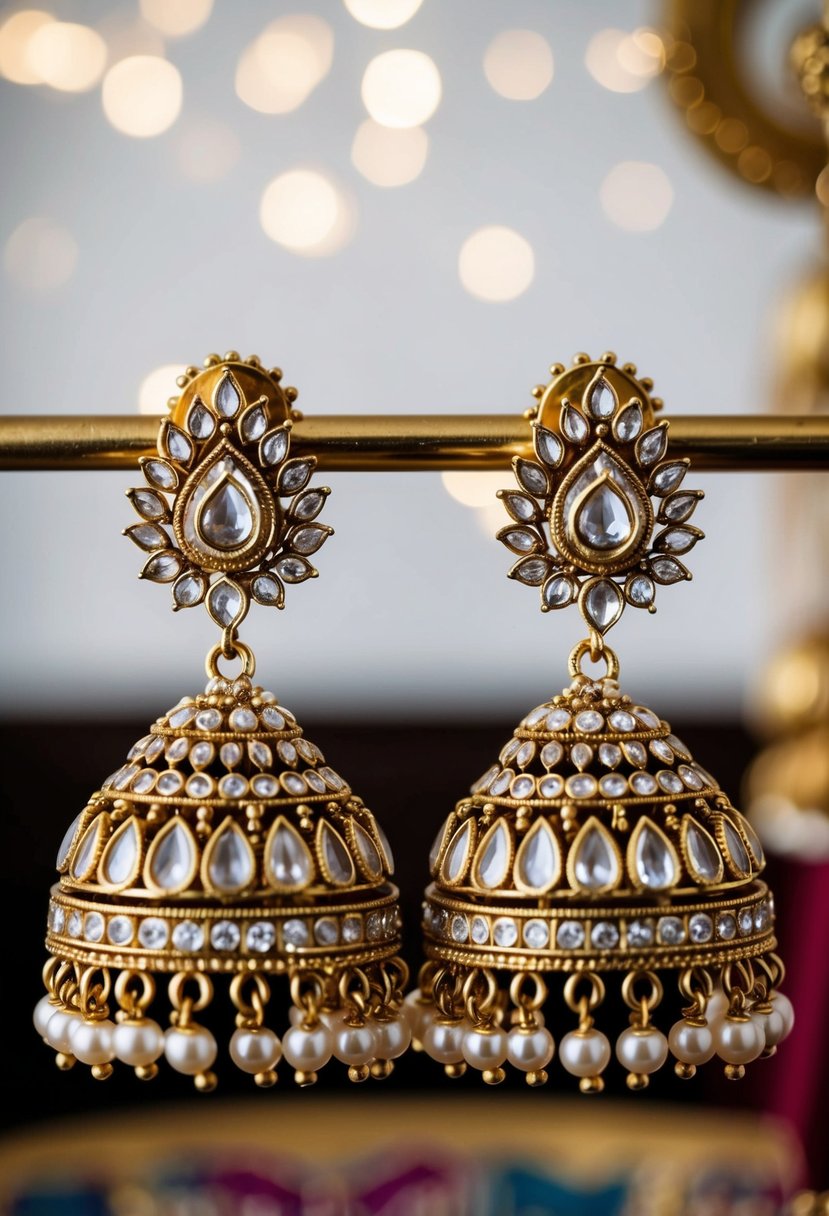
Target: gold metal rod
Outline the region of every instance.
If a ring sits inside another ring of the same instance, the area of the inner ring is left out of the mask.
[[[418,471],[450,469],[480,470],[506,467],[512,455],[529,453],[529,425],[520,415],[376,415],[315,415],[296,423],[291,442],[295,454],[317,454],[321,471]],[[829,470],[829,416],[678,416],[671,419],[672,454],[691,457],[697,469],[743,471]],[[106,470],[133,468],[140,456],[152,454],[160,419],[146,416],[54,416],[8,416],[0,418],[0,470]]]

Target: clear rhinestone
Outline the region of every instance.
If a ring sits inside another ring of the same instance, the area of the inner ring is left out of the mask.
[[[210,708],[200,711],[197,715],[195,721],[195,725],[198,730],[211,731],[218,729],[222,723],[222,715],[216,708]]]
[[[660,466],[653,475],[652,480],[653,491],[660,496],[664,496],[678,487],[684,477],[687,470],[687,463],[681,461],[667,463]]]
[[[635,707],[634,712],[636,716],[645,727],[653,729],[660,729],[662,725],[661,720],[649,709],[642,707]]]
[[[666,740],[674,752],[681,759],[687,761],[691,761],[691,753],[687,746],[675,735],[669,734]]]
[[[562,730],[569,726],[571,719],[571,715],[565,710],[557,708],[547,713],[546,721],[546,729],[552,731]]]
[[[622,751],[631,765],[638,768],[645,768],[648,761],[648,754],[643,744],[638,741],[626,741],[621,744]]]
[[[235,799],[243,797],[248,791],[248,783],[246,778],[240,774],[234,773],[223,776],[219,783],[219,791],[222,797]]]
[[[321,946],[330,946],[335,944],[339,937],[339,927],[336,919],[332,917],[321,917],[315,921],[313,929],[314,941]]]
[[[617,405],[618,401],[614,390],[601,372],[594,381],[588,391],[588,406],[591,413],[595,418],[604,419],[612,417]]]
[[[635,949],[650,947],[654,941],[655,934],[654,921],[640,918],[629,922],[626,933],[628,946]]]
[[[694,820],[690,818],[686,820],[685,841],[689,870],[694,878],[705,883],[715,882],[719,879],[722,869],[722,863],[718,849],[712,837]]]
[[[609,721],[610,725],[616,730],[623,732],[628,732],[636,729],[636,720],[629,712],[622,710],[617,710],[610,714]]]
[[[234,417],[241,405],[241,396],[229,371],[223,377],[214,394],[214,404],[220,415],[226,418]]]
[[[725,912],[720,914],[717,918],[716,926],[717,936],[723,940],[730,941],[736,936],[737,928],[736,920],[733,913]]]
[[[173,891],[183,886],[187,881],[195,866],[196,858],[193,837],[180,819],[170,820],[172,827],[157,838],[150,866],[150,875],[153,883],[162,890]]]
[[[693,790],[699,790],[705,787],[701,777],[692,769],[688,766],[683,764],[678,767],[678,773],[685,786]]]
[[[383,916],[379,912],[375,912],[368,915],[366,919],[366,935],[368,940],[373,941],[378,940],[384,936],[385,928],[385,924]],[[439,924],[437,920],[433,922],[437,932],[443,932],[446,924],[446,914],[444,913]]]
[[[254,862],[251,851],[239,826],[229,819],[211,839],[208,872],[208,878],[213,887],[222,892],[233,892],[242,890],[252,882],[254,875]]]
[[[594,583],[588,591],[584,599],[584,608],[589,623],[593,625],[602,633],[609,629],[618,619],[623,609],[624,603],[621,591],[614,582],[605,579]]]
[[[575,583],[568,577],[557,575],[547,580],[543,588],[543,598],[546,605],[551,608],[563,607],[570,603],[574,597],[576,589]]]
[[[352,944],[360,941],[362,936],[362,925],[359,917],[353,916],[349,916],[342,921],[341,938],[344,943]]]
[[[104,918],[100,913],[92,911],[87,913],[84,919],[84,936],[87,941],[94,943],[100,942],[103,938],[105,925]]]
[[[495,889],[501,886],[505,880],[510,860],[511,848],[510,836],[506,824],[502,819],[488,835],[483,852],[479,857],[476,869],[481,885],[489,889]]]
[[[732,808],[732,813],[735,820],[742,830],[744,836],[747,840],[758,867],[762,868],[765,863],[765,857],[763,847],[758,835],[752,823],[743,815]]]
[[[129,944],[132,941],[134,933],[134,922],[130,917],[123,915],[116,915],[110,919],[107,928],[107,936],[110,942],[114,945],[120,946]]]
[[[59,934],[63,932],[66,922],[66,913],[64,908],[58,905],[54,905],[51,914],[51,928],[54,933]]]
[[[127,760],[130,761],[140,758],[144,753],[147,747],[152,740],[152,736],[148,734],[134,744],[127,754]]]
[[[254,730],[258,725],[256,714],[250,709],[243,707],[238,707],[231,712],[229,720],[230,725],[233,729],[245,731]]]
[[[662,423],[644,433],[639,440],[636,446],[636,455],[641,465],[646,466],[656,463],[664,455],[667,447],[667,431],[666,424]]]
[[[536,450],[542,461],[554,467],[559,463],[563,454],[563,447],[560,439],[555,433],[534,423],[534,441]]]
[[[507,768],[500,773],[490,784],[489,791],[494,797],[499,797],[506,793],[515,775],[512,769]]]
[[[186,784],[186,792],[189,797],[196,799],[203,799],[209,797],[213,793],[214,787],[213,779],[209,776],[203,773],[196,773],[189,778]]]
[[[658,789],[656,780],[650,773],[642,772],[636,772],[631,776],[630,781],[631,787],[635,793],[641,796],[646,796],[654,793]]]
[[[287,740],[279,740],[276,746],[277,754],[284,764],[293,767],[297,764],[298,757],[296,748],[293,743]]]
[[[252,741],[248,743],[248,750],[251,761],[262,770],[267,770],[272,766],[273,760],[273,755],[270,747],[266,744],[260,741]]]
[[[327,788],[325,783],[321,776],[316,772],[312,770],[305,770],[303,776],[306,783],[311,790],[319,794],[325,793]]]
[[[156,784],[156,792],[163,796],[171,796],[179,791],[182,787],[184,783],[183,775],[179,772],[174,770],[168,770],[159,774]]]
[[[320,820],[318,839],[321,853],[332,882],[342,886],[350,884],[354,879],[355,874],[353,862],[343,840],[335,828],[325,820]]]
[[[510,796],[517,800],[528,798],[534,794],[535,790],[535,779],[529,775],[521,774],[513,779],[510,785]]]
[[[540,754],[541,761],[545,768],[549,769],[555,766],[561,759],[563,755],[563,749],[561,744],[555,741],[544,744]]]
[[[527,740],[520,744],[515,756],[515,761],[519,768],[525,768],[533,760],[536,750],[536,744],[532,741]]]
[[[168,763],[175,763],[182,759],[187,755],[189,747],[189,740],[186,738],[179,738],[171,742],[165,753]]]
[[[156,459],[147,459],[143,464],[144,473],[150,483],[163,490],[174,490],[178,483],[177,473],[164,461]]]
[[[473,942],[479,945],[485,944],[489,939],[489,926],[487,920],[481,916],[476,916],[472,918],[470,935]]]
[[[594,710],[587,710],[579,713],[575,719],[575,728],[586,733],[593,733],[602,730],[605,724],[603,716],[598,712]]]
[[[688,923],[689,935],[691,941],[697,944],[702,944],[712,940],[714,929],[711,917],[704,913],[698,913],[691,916]]]
[[[515,945],[518,939],[518,929],[515,920],[510,917],[500,917],[494,922],[493,929],[493,940],[496,945],[503,948],[509,948]]]
[[[240,943],[241,937],[240,929],[233,921],[222,920],[214,923],[210,930],[210,939],[211,945],[215,950],[228,951],[237,949]]]
[[[469,927],[466,917],[461,915],[456,915],[452,917],[450,925],[450,935],[453,940],[459,943],[467,942],[469,934]]]
[[[625,494],[607,477],[596,482],[593,488],[585,494],[575,520],[575,528],[581,540],[592,548],[601,551],[615,550],[631,538],[636,515]]]
[[[591,774],[578,774],[568,778],[565,784],[568,796],[575,798],[580,798],[591,797],[596,793],[597,787],[596,779]]]
[[[769,907],[766,902],[762,902],[755,908],[754,915],[754,927],[757,932],[765,932],[768,928],[771,922],[771,915]]]
[[[572,861],[574,875],[577,883],[580,887],[590,890],[597,890],[615,885],[619,878],[619,862],[606,829],[595,820],[583,830],[574,847],[575,851]]]
[[[613,922],[607,921],[599,921],[592,926],[591,935],[591,944],[595,949],[606,950],[615,949],[619,942],[619,930]]]
[[[267,428],[267,417],[262,405],[255,405],[246,412],[241,421],[241,430],[245,441],[249,443],[259,440],[264,434]]]
[[[537,707],[524,717],[522,725],[529,728],[538,726],[547,716],[550,711],[550,706],[546,704]]]
[[[573,745],[570,751],[570,758],[573,765],[581,771],[587,769],[590,765],[593,759],[593,750],[591,746],[583,742],[580,742]]]
[[[622,756],[621,750],[616,744],[608,743],[600,743],[598,751],[599,760],[605,767],[614,768],[621,762]]]
[[[741,874],[748,874],[751,869],[751,863],[741,837],[729,819],[723,816],[722,825],[726,843],[733,866]]]
[[[269,465],[276,465],[282,462],[287,454],[289,442],[289,434],[283,427],[269,433],[261,442],[261,453],[263,461]]]
[[[274,777],[266,774],[259,774],[252,779],[251,784],[251,788],[258,797],[265,798],[270,798],[275,796],[278,791],[278,782]]]
[[[681,919],[674,916],[664,916],[659,918],[657,925],[657,936],[660,944],[672,946],[682,944],[685,939],[685,928]]]
[[[160,736],[153,739],[146,749],[145,756],[145,760],[147,764],[152,764],[164,749],[164,740]],[[182,711],[190,713],[191,717],[194,711]],[[170,722],[172,725],[172,718]]]
[[[667,743],[662,739],[652,739],[649,744],[649,749],[653,755],[666,764],[672,764],[674,760],[674,753]]]
[[[286,720],[282,713],[277,709],[271,706],[266,706],[261,712],[261,716],[262,722],[275,731],[280,731],[284,729],[286,725]]]
[[[132,782],[131,788],[133,792],[142,794],[150,791],[156,782],[157,774],[154,769],[146,769],[139,772]]]
[[[583,946],[585,939],[585,930],[581,923],[574,921],[563,921],[558,924],[556,935],[556,945],[562,949],[579,949]]]
[[[737,919],[740,936],[746,936],[752,933],[754,929],[754,917],[751,908],[742,908],[739,913]]]
[[[204,930],[201,925],[194,921],[187,920],[179,923],[172,930],[172,943],[177,950],[190,953],[199,951],[203,949],[205,938]]]
[[[626,590],[629,601],[636,606],[644,607],[649,605],[653,602],[655,595],[655,588],[651,579],[644,575],[636,575],[627,582]]]
[[[523,931],[523,938],[526,945],[532,949],[542,949],[546,948],[549,942],[549,930],[547,925],[543,920],[537,919],[531,919],[525,923]]]
[[[320,773],[328,786],[336,792],[342,791],[345,787],[345,782],[334,770],[329,767],[320,768]]]
[[[288,772],[280,774],[280,781],[285,790],[290,794],[301,797],[307,793],[307,788],[305,780],[300,774]]]
[[[543,799],[552,799],[558,797],[562,793],[564,786],[564,782],[561,776],[557,774],[550,774],[539,782],[539,793]]]
[[[543,891],[548,889],[556,879],[560,868],[559,846],[548,821],[540,818],[527,834],[519,849],[515,865],[515,877],[522,888],[534,891]]]
[[[498,765],[493,765],[473,784],[470,791],[473,795],[477,793],[486,791],[494,778],[500,770]]]
[[[641,406],[637,403],[631,403],[621,410],[616,419],[613,427],[615,436],[623,442],[631,442],[637,438],[642,428],[643,420]]]
[[[173,588],[173,597],[176,604],[181,607],[188,607],[193,606],[200,602],[204,595],[206,587],[205,581],[201,576],[186,573],[178,578]]]
[[[241,761],[243,753],[241,745],[238,742],[232,741],[222,745],[220,749],[220,759],[227,769],[233,769]]]
[[[669,770],[660,770],[657,774],[657,781],[661,789],[668,793],[678,793],[683,792],[684,787],[681,778],[675,773]]]
[[[247,928],[245,935],[245,944],[248,951],[262,954],[271,951],[274,947],[276,940],[276,931],[274,925],[267,921],[259,921],[251,923]]]
[[[116,790],[125,790],[138,772],[138,767],[134,765],[130,765],[122,768],[115,777],[113,781],[113,785]]]
[[[624,776],[616,773],[611,773],[603,776],[599,782],[599,788],[602,795],[608,798],[618,798],[623,796],[627,791],[627,782]]]
[[[650,890],[665,890],[676,883],[678,876],[676,860],[663,833],[647,819],[642,819],[636,834],[636,841],[634,851],[634,865],[637,879],[642,886]]]
[[[83,929],[83,921],[80,913],[76,911],[69,912],[66,922],[66,931],[69,937],[77,938],[81,936]]]
[[[138,931],[138,938],[140,945],[148,949],[160,949],[167,945],[169,934],[168,924],[160,918],[154,917],[148,917],[141,921]]]

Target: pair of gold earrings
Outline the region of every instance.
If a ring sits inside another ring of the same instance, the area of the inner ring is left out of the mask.
[[[159,431],[157,455],[140,460],[146,485],[127,492],[140,519],[125,532],[146,555],[141,577],[171,586],[174,610],[204,604],[222,637],[207,657],[208,684],[158,718],[69,827],[60,846],[48,917],[46,988],[33,1020],[63,1069],[81,1061],[103,1080],[117,1061],[149,1080],[161,1061],[211,1090],[220,1042],[203,1020],[219,977],[227,977],[237,1023],[223,1045],[236,1066],[267,1087],[283,1059],[300,1085],[312,1082],[333,1056],[355,1081],[385,1075],[412,1044],[457,1076],[472,1066],[491,1084],[503,1079],[506,1062],[540,1085],[556,1052],[583,1092],[599,1091],[614,1049],[596,1023],[605,992],[603,975],[618,973],[631,1019],[614,1044],[630,1088],[641,1088],[672,1053],[680,1077],[718,1055],[733,1079],[756,1057],[771,1054],[793,1025],[774,937],[773,899],[759,875],[765,861],[757,834],[663,720],[619,691],[617,658],[604,639],[628,605],[653,611],[657,587],[691,578],[682,558],[703,536],[689,521],[702,494],[682,487],[689,461],[672,458],[651,383],[610,355],[553,366],[529,419],[534,457],[513,459],[517,487],[500,493],[510,521],[497,535],[516,558],[509,576],[539,590],[542,612],[577,604],[589,631],[569,657],[570,686],[526,715],[494,763],[442,823],[432,850],[423,925],[427,961],[409,994],[391,849],[379,822],[273,695],[254,683],[254,656],[237,633],[251,603],[283,608],[286,588],[316,576],[312,560],[333,530],[319,520],[330,490],[310,484],[316,458],[290,456],[296,390],[281,386],[281,372],[232,352],[187,369]],[[683,1009],[667,1035],[654,1024],[667,972],[677,983]],[[273,980],[287,980],[291,1003],[271,1002]],[[556,972],[564,973],[563,1010],[548,988]],[[159,1022],[161,977],[166,984],[169,1028]],[[587,660],[605,667],[601,679],[582,672]],[[223,675],[219,664],[237,661],[241,674]]]

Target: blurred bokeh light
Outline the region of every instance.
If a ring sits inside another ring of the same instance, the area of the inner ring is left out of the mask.
[[[429,140],[425,131],[419,127],[397,129],[386,127],[367,118],[360,126],[355,135],[351,152],[353,164],[366,179],[375,185],[383,187],[395,187],[407,184],[417,178],[424,168],[428,154]]]
[[[440,75],[434,61],[427,55],[417,50],[395,49],[380,54],[369,63],[362,80],[362,99],[371,117],[380,124],[394,128],[407,128],[422,125],[432,116],[440,103],[442,88]]]
[[[535,259],[532,247],[522,235],[508,227],[495,225],[480,228],[465,240],[460,250],[458,267],[461,283],[470,294],[482,300],[496,302],[510,301],[524,293],[533,281],[535,270]]]
[[[483,66],[487,80],[496,93],[510,100],[533,100],[541,95],[552,83],[554,71],[554,60],[550,45],[542,35],[534,31],[517,29],[505,31],[497,36],[488,46],[484,56]]]
[[[103,80],[102,101],[105,115],[114,128],[120,132],[138,138],[146,138],[156,136],[167,130],[176,120],[181,110],[183,90],[181,75],[176,67],[167,60],[155,56],[137,55],[122,60],[110,68]]]

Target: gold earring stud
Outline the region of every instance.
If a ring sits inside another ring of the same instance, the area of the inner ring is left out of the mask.
[[[508,1062],[533,1085],[544,1082],[558,1042],[558,1059],[585,1092],[599,1092],[614,1048],[597,1023],[607,984],[617,976],[631,1022],[617,1037],[614,1051],[632,1089],[641,1089],[672,1053],[681,1078],[718,1054],[733,1079],[755,1058],[772,1052],[792,1027],[792,1005],[779,990],[784,968],[775,951],[773,899],[760,875],[765,861],[756,831],[661,717],[620,691],[618,658],[606,643],[607,632],[631,607],[654,611],[660,588],[690,579],[686,556],[704,535],[690,521],[703,493],[683,486],[689,462],[670,455],[668,421],[658,421],[652,383],[608,353],[596,361],[580,354],[570,368],[554,364],[550,383],[537,389],[531,420],[534,457],[513,459],[517,487],[499,492],[511,520],[497,536],[516,558],[508,576],[537,590],[544,613],[577,604],[589,632],[569,656],[570,685],[524,717],[494,763],[442,824],[432,850],[423,924],[427,962],[406,1007],[416,1040],[453,1077],[470,1065],[496,1084]],[[675,975],[683,1011],[672,1027],[657,1028],[665,975]],[[563,973],[562,1010],[550,997],[551,981]],[[605,668],[602,675],[587,674],[587,663]]]
[[[390,846],[380,824],[273,694],[254,683],[254,655],[237,633],[252,603],[282,609],[287,588],[317,576],[311,560],[333,531],[319,519],[330,490],[311,483],[315,456],[290,454],[296,390],[281,386],[281,372],[232,352],[188,369],[159,431],[157,453],[140,460],[146,484],[127,493],[140,519],[125,532],[143,553],[142,578],[169,586],[175,611],[203,605],[222,635],[207,657],[208,686],[161,715],[70,825],[60,846],[48,920],[46,993],[35,1009],[34,1024],[64,1069],[79,1061],[104,1080],[119,1062],[149,1080],[162,1059],[205,1091],[216,1085],[217,1029],[206,1024],[215,984],[226,981],[236,1016],[226,1046],[233,1063],[263,1086],[274,1084],[283,1057],[299,1084],[310,1084],[332,1056],[346,1065],[353,1080],[386,1076],[411,1038],[400,1009],[408,971],[399,956],[400,919]],[[270,991],[276,981],[291,990],[279,1035],[273,1027],[281,1012]],[[160,985],[166,986],[171,1026],[164,1032],[156,1012]],[[222,674],[222,664],[241,664],[236,675]]]

